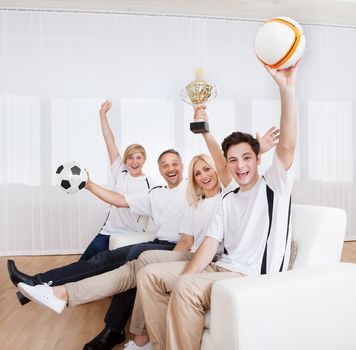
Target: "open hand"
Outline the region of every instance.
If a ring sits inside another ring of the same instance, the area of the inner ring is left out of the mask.
[[[268,151],[277,145],[280,135],[280,130],[274,126],[273,126],[262,137],[256,131],[256,137],[260,144],[260,153],[262,154]]]
[[[264,65],[265,69],[269,72],[272,77],[277,83],[279,87],[283,89],[283,88],[294,87],[295,85],[296,77],[296,73],[300,63],[301,59],[299,59],[295,65],[291,67],[284,69],[273,69],[266,65]]]

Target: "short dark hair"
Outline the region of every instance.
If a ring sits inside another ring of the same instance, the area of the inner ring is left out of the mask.
[[[260,145],[259,141],[250,134],[246,133],[238,132],[233,132],[233,133],[226,137],[223,141],[221,145],[223,152],[225,158],[227,159],[227,154],[228,150],[231,146],[236,145],[242,143],[248,143],[251,147],[253,151],[256,155],[256,157],[259,155],[260,151]]]
[[[160,165],[161,158],[166,154],[171,153],[177,155],[181,163],[182,163],[182,160],[180,155],[179,152],[173,149],[168,149],[164,151],[159,155],[158,160],[158,165]]]

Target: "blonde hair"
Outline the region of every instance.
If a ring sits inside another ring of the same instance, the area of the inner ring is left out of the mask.
[[[141,153],[146,161],[146,154],[145,150],[143,146],[139,144],[132,144],[128,146],[127,147],[123,155],[123,163],[126,164],[127,158],[135,153]]]
[[[195,156],[194,156],[190,162],[189,164],[188,171],[188,183],[186,196],[188,204],[190,205],[194,205],[196,208],[200,199],[204,194],[200,187],[196,182],[194,176],[194,167],[195,163],[199,160],[201,160],[205,162],[217,172],[215,164],[212,158],[209,156],[205,154],[199,154]]]

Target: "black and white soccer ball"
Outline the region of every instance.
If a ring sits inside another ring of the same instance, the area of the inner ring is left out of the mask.
[[[59,166],[56,171],[57,184],[61,190],[68,194],[72,194],[77,192],[85,187],[88,177],[87,173],[84,168],[82,168],[76,161],[71,161]]]

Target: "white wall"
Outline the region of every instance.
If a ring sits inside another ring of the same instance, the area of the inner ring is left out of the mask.
[[[204,67],[206,79],[220,87],[220,95],[209,105],[211,128],[220,140],[235,129],[251,132],[262,132],[275,121],[279,114],[278,91],[273,81],[256,59],[253,50],[253,38],[260,23],[251,21],[196,18],[191,17],[31,11],[1,11],[0,18],[0,255],[79,252],[99,230],[108,208],[85,191],[73,196],[66,196],[54,186],[54,171],[60,163],[75,159],[89,170],[94,181],[104,184],[108,183],[107,160],[97,114],[101,101],[107,98],[113,100],[113,108],[109,115],[120,149],[133,142],[143,143],[149,153],[145,171],[157,177],[156,158],[162,149],[173,147],[181,152],[187,165],[192,154],[206,150],[200,136],[189,133],[190,108],[179,99],[179,91],[192,79],[195,67]],[[298,77],[299,143],[294,202],[340,207],[347,210],[349,219],[347,239],[356,239],[356,219],[350,215],[356,210],[356,187],[354,179],[356,158],[354,150],[356,90],[354,84],[356,77],[356,29],[304,25],[307,42],[307,48]],[[271,155],[266,155],[264,169]]]

